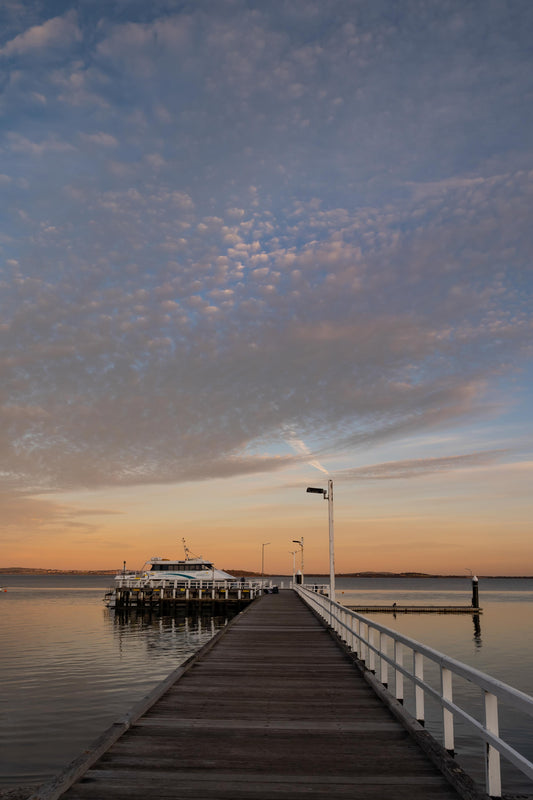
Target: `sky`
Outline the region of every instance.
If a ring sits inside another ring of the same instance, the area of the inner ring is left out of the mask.
[[[304,490],[333,480],[336,572],[386,570],[457,574],[533,574],[533,329],[532,323],[533,183],[533,4],[528,0],[270,0],[142,0],[3,0],[0,23],[0,565],[72,569],[140,568],[149,556],[181,557],[183,544],[223,568],[260,570],[263,552],[266,571],[290,573],[297,540],[304,536],[304,571],[328,573],[328,503]]]

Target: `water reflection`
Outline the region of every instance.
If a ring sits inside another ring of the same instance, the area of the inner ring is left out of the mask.
[[[177,609],[173,615],[162,615],[148,611],[117,611],[107,610],[115,637],[121,649],[125,643],[130,646],[132,639],[137,643],[142,643],[147,654],[151,657],[172,653],[176,648],[193,650],[215,635],[217,631],[226,626],[234,615],[230,612],[219,614],[211,614],[200,611],[193,613],[183,608]]]
[[[3,689],[2,712],[3,723],[0,727],[0,786],[44,781],[63,768],[108,727],[209,640],[218,630],[226,625],[231,615],[188,614],[182,609],[173,617],[144,614],[117,615],[101,605],[102,587],[87,589],[86,581],[80,581],[80,588],[65,585],[55,586],[52,581],[28,581],[25,586],[15,586],[2,598],[4,614],[0,618],[0,640],[3,644],[0,662],[0,680]]]
[[[480,620],[480,614],[476,613],[473,615],[474,633],[473,637],[476,648],[480,649],[482,646],[481,627]]]

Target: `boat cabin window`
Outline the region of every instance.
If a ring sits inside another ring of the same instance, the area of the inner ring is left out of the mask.
[[[170,563],[166,563],[156,563],[152,564],[151,571],[179,571],[183,570],[188,572],[193,571],[213,570],[213,565],[208,563],[192,563],[184,562]]]

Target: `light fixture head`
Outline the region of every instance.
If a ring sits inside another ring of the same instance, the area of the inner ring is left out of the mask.
[[[321,488],[313,487],[307,487],[306,491],[308,492],[306,493],[313,493],[325,495],[327,491]]]

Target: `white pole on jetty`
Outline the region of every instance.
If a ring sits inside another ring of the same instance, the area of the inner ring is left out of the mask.
[[[469,572],[472,583],[472,608],[479,608],[479,580],[477,576],[473,574],[472,570],[469,568],[465,568]]]
[[[324,499],[328,501],[328,517],[329,539],[329,553],[330,575],[330,599],[335,601],[335,572],[334,549],[334,526],[333,503],[333,479],[328,479],[328,490],[315,487],[308,487],[306,491],[309,493],[322,494]]]
[[[261,591],[263,594],[264,586],[264,550],[265,546],[269,545],[271,543],[269,542],[262,544],[262,552],[261,573]]]
[[[292,540],[294,544],[295,543],[299,545],[301,554],[301,565],[300,569],[301,573],[301,583],[305,582],[304,581],[304,537],[302,536],[300,540]]]
[[[329,479],[328,482],[328,493],[327,497],[328,501],[329,545],[330,573],[330,599],[335,602],[336,598],[335,591],[335,569],[334,546],[334,530],[333,507],[333,480]]]
[[[296,567],[295,564],[295,557],[297,552],[296,550],[294,551],[289,551],[293,558],[292,561],[292,582],[294,586],[295,580]]]
[[[479,608],[479,579],[475,574],[472,578],[472,606],[475,608]]]

